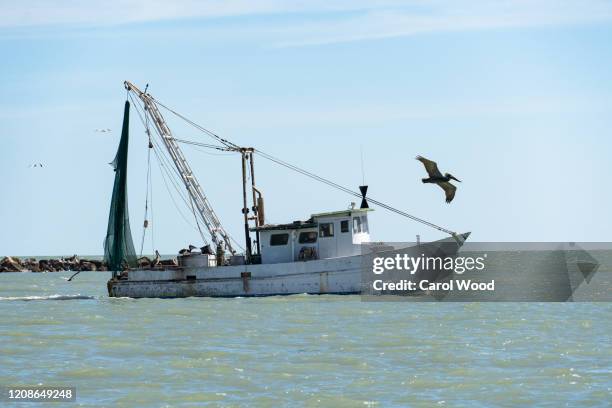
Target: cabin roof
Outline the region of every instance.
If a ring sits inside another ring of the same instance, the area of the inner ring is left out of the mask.
[[[328,212],[321,213],[315,214],[312,215],[312,218],[333,217],[346,216],[350,216],[355,213],[363,213],[371,211],[373,211],[373,209],[365,208],[367,209],[355,208],[353,209],[349,209],[340,211]]]
[[[284,224],[268,224],[255,228],[250,228],[250,231],[259,231],[282,230],[296,230],[301,229],[314,228],[319,225],[311,219],[307,221],[296,221],[292,223]]]
[[[250,231],[261,231],[284,230],[295,230],[311,228],[315,228],[319,225],[315,220],[316,218],[335,217],[347,216],[348,217],[355,213],[365,213],[374,210],[372,209],[360,209],[356,208],[354,209],[350,209],[339,211],[313,214],[309,220],[303,221],[295,221],[291,223],[283,224],[268,224],[255,228],[250,228]]]

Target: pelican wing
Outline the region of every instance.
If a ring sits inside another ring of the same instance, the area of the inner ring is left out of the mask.
[[[457,188],[452,184],[448,182],[439,182],[441,183],[436,183],[444,190],[446,197],[446,201],[447,203],[451,203],[455,196],[455,195]]]
[[[424,166],[426,170],[430,177],[443,177],[437,166],[436,162],[427,159],[421,156],[416,156],[416,160],[420,161]]]

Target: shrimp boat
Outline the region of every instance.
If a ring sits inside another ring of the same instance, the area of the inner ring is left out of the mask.
[[[402,247],[402,252],[418,256],[429,253],[445,256],[455,256],[470,234],[458,234],[367,197],[367,186],[360,186],[359,193],[276,158],[252,147],[241,147],[198,125],[159,102],[147,92],[126,81],[125,86],[128,96],[125,104],[123,126],[118,152],[114,161],[115,179],[105,246],[105,259],[113,273],[107,285],[109,296],[136,298],[235,297],[274,296],[300,294],[359,294],[364,292],[364,268],[373,247],[380,253],[399,249],[372,242],[368,215],[372,204],[432,227],[451,236],[435,242]],[[130,102],[135,105],[149,139],[149,148],[159,153],[163,152],[173,165],[173,171],[184,187],[200,231],[207,231],[208,235],[202,234],[204,246],[181,251],[174,262],[168,264],[157,260],[145,267],[138,266],[130,229],[127,207],[127,166]],[[337,211],[313,214],[305,220],[279,224],[266,223],[263,194],[255,182],[254,156],[264,158],[291,170],[339,189],[362,201],[358,208],[354,203]],[[244,251],[236,250],[236,242],[223,227],[179,146],[186,143],[228,152],[234,152],[242,157],[242,218],[244,222]],[[213,138],[216,144],[203,144],[174,137],[160,109],[168,110]]]

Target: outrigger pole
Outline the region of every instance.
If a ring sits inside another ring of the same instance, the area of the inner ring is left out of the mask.
[[[143,92],[130,82],[126,81],[124,83],[126,89],[135,93],[144,105],[146,114],[150,116],[156,129],[160,136],[178,171],[190,197],[195,205],[202,220],[206,226],[213,242],[218,247],[223,242],[226,248],[230,253],[235,254],[236,252],[232,244],[230,235],[225,231],[202,189],[202,188],[177,143],[157,106],[157,102],[150,94]],[[227,142],[228,150],[233,150],[239,147]]]

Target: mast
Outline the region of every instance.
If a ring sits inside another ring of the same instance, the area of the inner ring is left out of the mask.
[[[256,230],[256,234],[257,254],[261,257],[261,252],[259,228],[263,223],[263,201],[262,197],[258,203],[257,196],[258,193],[261,198],[261,192],[257,191],[255,180],[254,157],[254,150],[253,148],[249,155],[250,168],[251,176],[251,183],[253,210],[254,214],[253,218],[255,222]]]
[[[230,237],[221,224],[196,177],[189,165],[170,129],[158,108],[155,99],[147,93],[143,92],[127,80],[123,83],[128,91],[133,91],[143,103],[145,107],[145,111],[151,118],[157,130],[179,173],[188,193],[211,236],[212,241],[217,247],[223,242],[230,253],[235,254],[236,252],[233,247]]]
[[[243,208],[242,212],[244,217],[244,223],[246,246],[246,262],[249,263],[251,262],[252,252],[252,243],[250,235],[249,226],[249,212],[247,196],[247,164],[248,154],[249,154],[247,149],[241,149],[242,173],[243,201]]]

